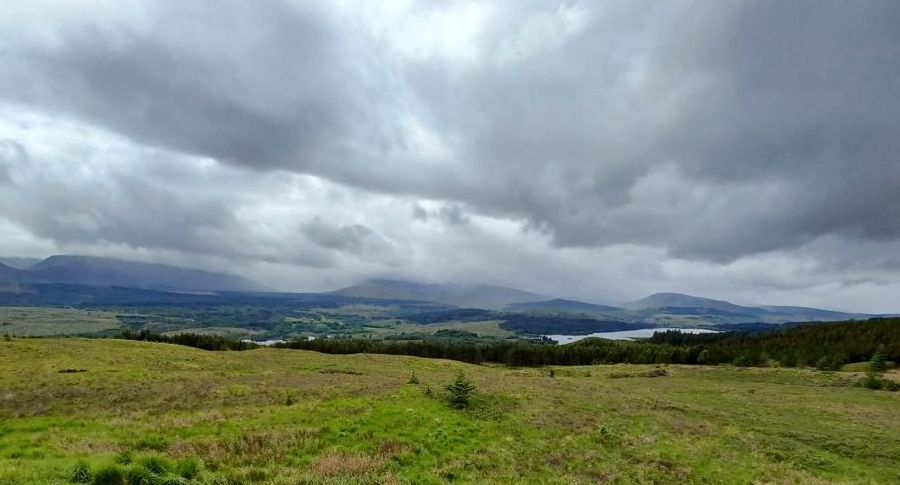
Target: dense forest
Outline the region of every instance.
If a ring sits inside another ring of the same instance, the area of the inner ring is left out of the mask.
[[[630,323],[619,321],[598,320],[591,318],[572,318],[557,316],[537,316],[517,314],[510,314],[503,317],[503,322],[499,325],[503,329],[522,334],[539,335],[555,334],[580,335],[603,332],[610,332],[654,328],[649,324]]]
[[[181,345],[212,351],[226,351],[231,350],[238,351],[254,349],[259,347],[257,344],[228,337],[216,335],[203,335],[191,333],[184,333],[168,335],[164,335],[157,333],[144,330],[139,332],[134,332],[127,330],[118,335],[118,338],[133,340],[165,343]]]
[[[713,364],[728,363],[745,366],[766,366],[774,363],[784,366],[815,366],[827,369],[837,368],[844,363],[866,361],[882,345],[888,360],[900,361],[900,318],[815,324],[762,333],[689,334],[676,331],[658,332],[653,338],[641,341],[618,341],[590,338],[568,345],[546,345],[524,342],[499,342],[483,344],[434,340],[410,341],[387,341],[340,339],[298,340],[275,345],[279,347],[301,349],[336,354],[371,353],[396,354],[455,360],[477,364],[491,362],[515,366],[576,365],[625,363],[644,364]]]
[[[762,333],[689,334],[673,330],[655,333],[652,338],[638,341],[618,341],[590,338],[566,345],[554,345],[546,339],[527,341],[483,341],[474,333],[451,330],[444,330],[433,336],[415,335],[386,340],[371,340],[340,338],[300,339],[273,345],[279,348],[301,349],[333,354],[375,353],[449,359],[476,364],[488,362],[516,366],[579,365],[628,363],[637,364],[703,364],[712,365],[726,363],[742,366],[814,366],[824,370],[835,369],[846,363],[867,361],[878,348],[889,361],[900,361],[900,319],[892,318],[804,325]],[[120,338],[186,345],[208,350],[244,350],[255,348],[255,344],[221,336],[189,334],[163,335],[147,331],[135,332],[127,331],[120,334]]]

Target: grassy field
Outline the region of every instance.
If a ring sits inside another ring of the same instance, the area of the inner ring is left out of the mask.
[[[900,394],[843,386],[846,374],[807,370],[712,367],[593,366],[549,369],[521,369],[467,365],[453,362],[381,355],[340,356],[267,348],[244,352],[209,352],[162,343],[71,339],[0,339],[0,484],[64,484],[89,469],[96,483],[116,483],[116,473],[139,477],[168,476],[166,483],[259,484],[543,483],[552,484],[638,483],[753,484],[837,484],[900,483]],[[463,369],[477,385],[477,398],[469,410],[451,410],[443,398],[443,386]],[[409,383],[413,371],[420,383]]]
[[[460,330],[475,333],[482,336],[505,338],[516,336],[513,332],[500,328],[501,320],[491,320],[487,321],[465,322],[445,322],[433,324],[396,323],[393,321],[377,326],[365,326],[363,335],[370,334],[381,337],[393,334],[404,333],[426,333],[433,334],[440,330]]]
[[[111,312],[61,308],[23,307],[0,307],[0,335],[5,334],[20,336],[75,335],[105,331],[123,327],[117,319],[115,313]]]

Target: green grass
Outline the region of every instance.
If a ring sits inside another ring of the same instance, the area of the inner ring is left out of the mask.
[[[526,483],[571,484],[606,483],[787,484],[900,483],[900,418],[900,394],[845,386],[843,374],[806,370],[667,366],[665,376],[651,377],[654,366],[601,366],[557,368],[552,379],[548,369],[517,369],[383,355],[340,356],[271,348],[242,352],[209,352],[166,344],[69,338],[0,341],[0,484],[65,484],[81,462],[88,470],[183,483],[337,484],[400,483]],[[455,411],[446,404],[443,388],[463,369],[478,388],[471,408]],[[407,383],[414,370],[420,384]],[[85,372],[59,373],[62,369],[81,369]],[[179,473],[191,467],[190,479]],[[429,386],[438,396],[425,396]]]
[[[114,312],[60,308],[20,307],[0,307],[0,335],[5,334],[16,336],[47,336],[74,335],[99,332],[122,328]]]
[[[445,322],[432,324],[395,323],[395,319],[376,322],[363,328],[364,334],[371,334],[377,337],[383,337],[394,334],[407,333],[426,333],[433,334],[440,330],[460,330],[475,333],[481,336],[504,338],[517,336],[512,332],[500,328],[501,320],[496,320],[469,322]]]

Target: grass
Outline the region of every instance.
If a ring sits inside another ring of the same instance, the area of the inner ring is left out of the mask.
[[[418,333],[422,332],[432,334],[440,330],[460,330],[475,333],[481,336],[485,336],[503,338],[514,337],[516,333],[500,328],[501,320],[490,320],[488,321],[466,322],[445,322],[434,324],[394,323],[394,321],[390,321],[386,324],[367,326],[363,328],[364,332],[382,337],[393,334],[404,333]]]
[[[653,366],[599,366],[556,368],[552,379],[548,369],[517,369],[395,356],[365,355],[340,356],[271,348],[242,352],[209,352],[166,344],[69,338],[0,340],[0,484],[66,484],[75,471],[139,476],[178,483],[342,484],[535,483],[857,484],[900,483],[900,419],[900,394],[846,386],[844,374],[809,370],[666,366],[663,373]],[[444,387],[462,369],[477,388],[469,409],[453,410],[446,404]],[[413,370],[420,384],[408,383]],[[437,397],[427,397],[426,388],[434,389]]]
[[[48,336],[73,335],[93,333],[122,328],[121,324],[117,319],[115,313],[111,312],[62,308],[24,307],[0,307],[0,334],[7,334],[15,336]]]

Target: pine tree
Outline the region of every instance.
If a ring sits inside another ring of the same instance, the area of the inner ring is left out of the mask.
[[[884,371],[886,367],[886,352],[885,347],[882,343],[876,349],[869,362],[867,371],[870,376],[880,376]]]
[[[452,382],[445,387],[450,394],[450,407],[457,409],[463,409],[469,406],[472,394],[475,390],[475,386],[464,372],[460,371]]]

